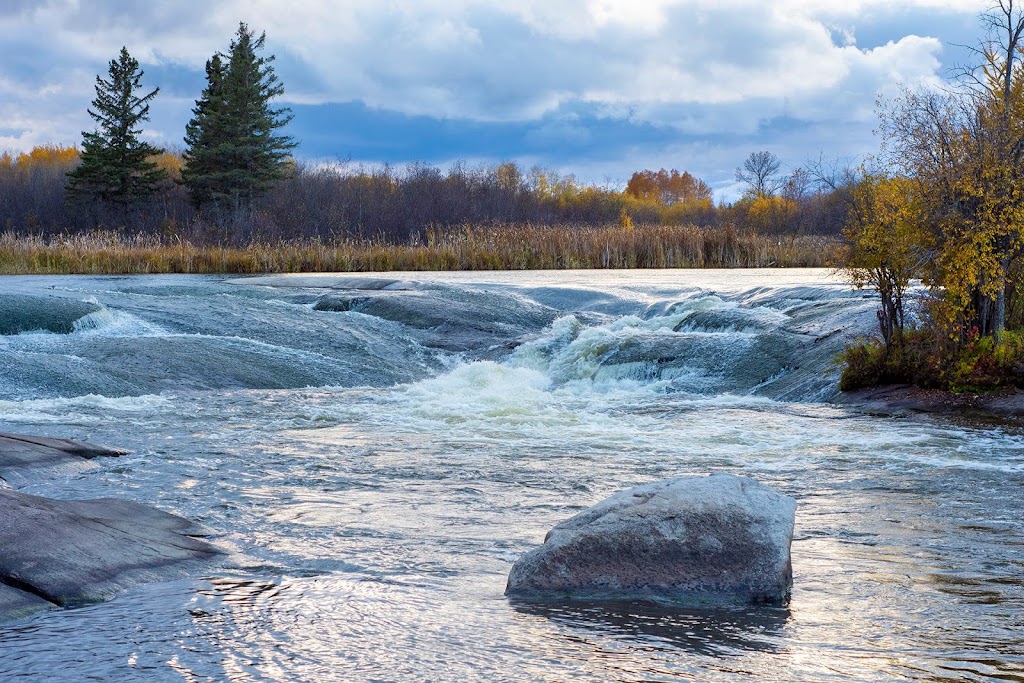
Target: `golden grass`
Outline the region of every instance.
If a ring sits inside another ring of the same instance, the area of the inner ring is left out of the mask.
[[[115,232],[100,232],[44,238],[0,233],[0,274],[42,274],[227,273],[464,270],[631,268],[796,267],[830,267],[838,245],[834,239],[820,236],[775,237],[739,232],[730,227],[667,226],[582,228],[561,226],[511,225],[507,226],[431,229],[422,244],[396,244],[378,240],[346,239],[329,243],[313,240],[252,243],[243,247],[213,246],[143,234],[126,236]]]

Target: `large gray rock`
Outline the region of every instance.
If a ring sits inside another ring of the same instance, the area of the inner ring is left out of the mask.
[[[135,502],[112,499],[73,501],[53,500],[12,490],[7,486],[21,486],[43,475],[70,474],[96,466],[92,459],[99,456],[118,456],[126,452],[83,442],[46,437],[0,433],[0,622],[42,610],[105,600],[121,590],[144,582],[166,580],[183,575],[194,563],[222,552],[213,545],[194,537],[204,535],[204,530],[185,519]]]
[[[204,532],[186,519],[133,502],[113,499],[70,501],[49,499],[2,488],[0,497],[0,619],[16,617],[43,608],[72,606],[109,599],[118,591],[145,582],[166,580],[182,576],[192,562],[207,559],[220,552],[215,546],[192,536]]]
[[[98,456],[115,456],[124,455],[126,451],[88,443],[56,438],[0,433],[0,489],[4,482],[16,488],[24,485],[42,476],[68,475],[96,467],[92,459]]]
[[[682,477],[645,484],[616,494],[551,529],[542,545],[523,556],[510,570],[506,592],[507,596],[530,599],[649,599],[679,602],[725,602],[785,604],[789,599],[792,583],[790,553],[796,502],[751,479],[722,473],[704,477]]]

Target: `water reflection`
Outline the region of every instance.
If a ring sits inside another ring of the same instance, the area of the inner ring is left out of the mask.
[[[209,588],[197,590],[198,594],[214,598],[226,604],[233,605],[246,605],[255,606],[262,602],[272,600],[278,596],[282,591],[287,589],[287,585],[281,585],[278,581],[228,577],[209,577],[203,580],[209,583]]]
[[[543,618],[562,628],[566,638],[576,640],[582,636],[595,635],[632,641],[637,645],[660,649],[677,648],[691,654],[716,657],[738,656],[744,652],[775,652],[779,650],[777,638],[782,635],[791,614],[787,608],[762,607],[682,607],[635,601],[624,602],[610,601],[606,602],[580,601],[552,603],[512,600],[509,605],[521,616]]]

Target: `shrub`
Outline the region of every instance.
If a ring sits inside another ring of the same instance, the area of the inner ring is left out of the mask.
[[[934,346],[934,334],[918,329],[905,332],[900,338],[894,340],[889,349],[880,339],[870,339],[847,347],[838,358],[843,365],[840,386],[840,391],[850,391],[867,387],[895,384],[912,384],[926,388],[943,386],[941,355]]]
[[[884,362],[886,351],[884,344],[877,340],[868,340],[847,347],[840,355],[840,361],[844,364],[839,385],[840,391],[852,391],[863,388],[881,385],[885,383],[882,379],[884,372]]]
[[[957,392],[975,392],[988,391],[1008,386],[1024,387],[1024,334],[1019,332],[1003,331],[998,338],[987,336],[982,338],[975,335],[958,355],[950,370],[948,383],[951,390]]]
[[[936,345],[936,335],[926,330],[912,330],[888,349],[877,339],[862,341],[846,348],[838,359],[844,365],[839,386],[842,391],[893,384],[911,384],[925,388],[940,388],[959,393],[991,391],[1010,386],[1024,388],[1024,333],[1008,331],[1002,333],[998,340],[992,337],[979,337],[976,331],[969,338],[969,342],[960,349],[950,348],[943,350]]]

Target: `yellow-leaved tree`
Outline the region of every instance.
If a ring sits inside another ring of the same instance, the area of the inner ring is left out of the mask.
[[[998,336],[1006,327],[1007,298],[1018,292],[1010,278],[1024,247],[1024,66],[1024,13],[1014,0],[1000,0],[983,18],[988,33],[975,49],[976,65],[961,72],[957,86],[945,91],[907,91],[883,109],[881,126],[886,150],[896,174],[916,179],[919,187],[921,219],[935,245],[935,258],[929,281],[941,295],[941,305],[935,309],[937,320],[954,341],[962,342],[975,334]]]
[[[905,296],[913,278],[918,278],[933,255],[931,235],[924,226],[920,187],[913,179],[865,173],[851,189],[849,220],[845,232],[848,242],[844,255],[844,271],[857,288],[870,287],[878,292],[881,304],[878,313],[879,329],[887,349],[902,339],[905,326]]]

